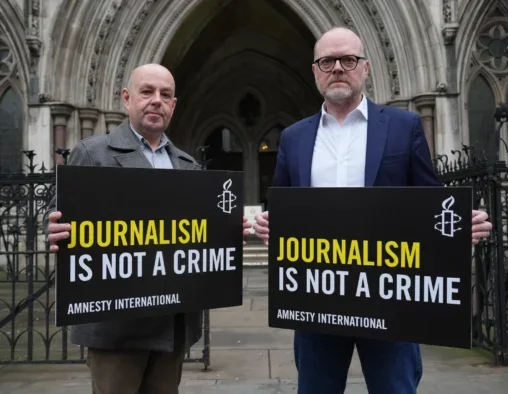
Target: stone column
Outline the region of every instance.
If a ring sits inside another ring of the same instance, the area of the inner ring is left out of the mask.
[[[244,186],[245,194],[245,199],[244,197],[245,204],[253,204],[259,202],[259,169],[258,156],[257,145],[249,141],[248,148],[243,153],[243,165],[245,188]]]
[[[408,110],[409,108],[409,100],[407,99],[398,99],[394,100],[387,102],[387,105],[396,107],[401,109]]]
[[[70,117],[72,113],[74,108],[70,104],[64,103],[56,103],[51,105],[51,112],[53,124],[53,144],[54,162],[55,166],[58,164],[64,164],[64,158],[60,155],[55,152],[58,149],[66,149],[67,135],[67,124]]]
[[[99,110],[92,108],[80,108],[79,111],[79,115],[81,126],[81,139],[87,138],[93,135],[94,128],[97,121],[99,117]]]
[[[127,116],[124,113],[120,112],[106,112],[105,115],[105,120],[107,127],[107,131],[110,132],[124,121]]]
[[[421,117],[424,131],[429,147],[432,158],[436,157],[435,156],[435,141],[434,122],[435,94],[422,94],[414,97],[415,106]]]

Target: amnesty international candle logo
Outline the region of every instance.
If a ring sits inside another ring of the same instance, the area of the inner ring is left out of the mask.
[[[241,174],[222,171],[193,171],[58,166],[57,171],[57,208],[71,226],[70,237],[61,244],[57,257],[57,325],[76,324],[130,317],[154,316],[168,313],[189,312],[242,304],[242,213],[239,209],[226,216],[217,211],[215,201],[217,183],[228,185],[228,192],[232,194],[233,179],[238,187],[235,198],[242,203]],[[96,190],[101,190],[98,200]]]
[[[270,188],[269,313],[269,325],[275,327],[366,337],[469,348],[471,344],[471,304],[470,295],[471,255],[471,226],[456,227],[457,220],[471,223],[472,200],[470,188],[454,188],[454,198],[442,197],[451,192],[448,188],[427,188]],[[443,207],[441,219],[444,238],[434,227],[436,202]],[[306,215],[295,214],[286,201],[292,201],[294,205],[308,207]],[[429,325],[428,321],[441,321],[440,327]]]
[[[232,180],[228,179],[223,186],[223,192],[218,196],[220,200],[217,205],[224,213],[230,214],[235,207],[237,206],[232,203],[238,198],[229,190],[232,184]]]
[[[434,228],[440,232],[443,236],[452,237],[454,236],[455,232],[461,230],[462,228],[455,225],[463,219],[450,209],[453,205],[455,201],[454,197],[451,196],[442,202],[442,211],[439,215],[435,215],[435,218],[439,218],[441,220],[435,224]]]

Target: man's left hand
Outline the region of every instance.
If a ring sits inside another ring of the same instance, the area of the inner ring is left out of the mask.
[[[251,233],[248,229],[252,227],[252,224],[248,222],[248,218],[245,216],[243,216],[243,235],[244,237],[250,235]],[[244,247],[246,245],[246,241],[244,239],[243,243]]]
[[[492,224],[487,221],[488,217],[487,213],[483,211],[473,210],[472,213],[472,238],[473,244],[478,244],[480,239],[488,237],[492,228]]]

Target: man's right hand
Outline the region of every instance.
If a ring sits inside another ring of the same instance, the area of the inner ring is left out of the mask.
[[[268,215],[269,217],[268,211],[266,211],[259,214],[258,213],[255,217],[255,223],[253,224],[253,228],[255,231],[255,235],[259,238],[263,240],[264,240],[265,245],[268,245],[269,241],[268,242],[269,236],[269,226]]]
[[[56,243],[61,240],[69,237],[70,233],[71,225],[67,223],[56,223],[62,217],[62,213],[58,211],[52,213],[48,216],[50,223],[48,226],[48,240],[50,243],[50,252],[57,252],[59,248]]]

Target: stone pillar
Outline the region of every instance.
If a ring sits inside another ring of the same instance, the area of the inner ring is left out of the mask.
[[[120,112],[106,112],[105,115],[105,120],[107,127],[107,131],[110,132],[115,128],[118,126],[125,120],[126,116],[124,113]]]
[[[409,108],[409,100],[407,99],[398,99],[394,100],[387,102],[387,105],[396,107],[401,109],[408,110]]]
[[[74,108],[70,104],[64,103],[55,103],[51,105],[51,113],[53,124],[53,146],[54,162],[55,166],[58,164],[64,164],[64,158],[60,155],[56,153],[56,149],[66,149],[67,137],[67,124],[70,117],[72,113]]]
[[[243,167],[245,187],[244,186],[245,194],[245,199],[244,197],[245,204],[253,204],[259,202],[259,169],[258,156],[257,145],[249,141],[248,148],[243,153]]]
[[[432,158],[436,157],[435,156],[435,141],[434,122],[435,94],[423,94],[414,97],[414,102],[417,110],[420,114],[422,121],[423,127],[425,134],[429,147]]]
[[[93,135],[94,128],[97,121],[99,117],[99,110],[92,108],[80,108],[79,111],[79,117],[81,125],[81,139],[87,138]]]

